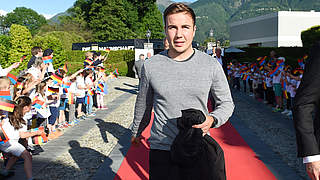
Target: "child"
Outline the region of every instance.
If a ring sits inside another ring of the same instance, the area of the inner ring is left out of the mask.
[[[0,150],[7,153],[11,153],[13,156],[10,157],[5,169],[1,171],[1,175],[5,176],[9,176],[9,171],[15,163],[20,157],[24,159],[24,168],[26,175],[29,180],[33,179],[32,176],[32,158],[30,154],[23,145],[22,145],[17,141],[21,138],[26,138],[31,137],[36,135],[40,135],[44,132],[40,130],[35,132],[27,132],[26,122],[23,117],[31,108],[31,99],[25,96],[21,96],[16,100],[17,105],[15,105],[13,113],[9,113],[9,118],[4,119],[2,127],[3,130],[7,135],[10,140],[0,145]]]
[[[85,79],[85,83],[87,87],[87,95],[86,100],[87,98],[86,105],[86,111],[88,116],[95,116],[96,114],[92,112],[93,102],[93,95],[95,87],[95,85],[98,79],[95,81],[93,81],[93,71],[90,69],[86,70],[86,72],[87,75]]]
[[[109,109],[104,104],[103,96],[108,93],[107,90],[107,82],[109,75],[108,77],[105,75],[103,67],[99,66],[98,68],[98,72],[97,74],[98,76],[97,80],[98,78],[97,91],[97,101],[98,109]]]
[[[54,136],[59,133],[57,132],[56,134],[56,130],[55,128],[56,122],[59,117],[59,113],[58,108],[60,104],[60,97],[61,91],[60,93],[59,83],[57,84],[54,83],[53,80],[49,80],[47,84],[46,94],[47,100],[48,98],[47,104],[49,107],[51,115],[49,116],[48,120],[48,124],[47,126],[49,130],[49,137],[51,140],[51,136]]]
[[[85,100],[86,91],[87,87],[85,84],[84,77],[84,71],[82,71],[76,79],[76,88],[77,86],[76,94],[76,98],[77,116],[78,120],[79,118],[84,119],[84,113],[82,111],[82,105],[84,104]]]

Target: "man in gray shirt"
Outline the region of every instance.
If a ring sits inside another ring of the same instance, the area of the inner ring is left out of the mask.
[[[150,180],[155,179],[169,179],[175,177],[173,165],[170,156],[170,148],[173,141],[178,133],[177,120],[182,115],[181,111],[190,108],[201,110],[206,116],[206,121],[201,124],[192,126],[195,128],[201,128],[204,134],[207,134],[212,127],[216,128],[224,124],[232,114],[234,106],[227,80],[222,68],[218,61],[212,57],[195,49],[192,48],[192,41],[196,31],[195,20],[195,15],[192,9],[181,3],[173,3],[164,12],[165,31],[169,44],[169,49],[153,57],[144,63],[141,72],[140,90],[136,101],[132,132],[133,133],[131,141],[133,145],[139,145],[141,132],[146,128],[150,121],[152,109],[154,109],[154,119],[151,130],[149,161],[149,174]],[[214,112],[208,113],[207,104],[209,92],[213,95],[216,106]]]

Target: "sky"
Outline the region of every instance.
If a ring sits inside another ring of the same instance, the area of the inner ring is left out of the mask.
[[[4,15],[12,11],[17,7],[23,7],[30,8],[34,10],[39,14],[41,14],[48,19],[59,13],[64,12],[73,5],[73,3],[77,0],[0,0],[0,15]],[[174,0],[172,1],[179,2],[183,1],[186,2],[193,2],[197,0]]]

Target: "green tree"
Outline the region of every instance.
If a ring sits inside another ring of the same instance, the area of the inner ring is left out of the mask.
[[[32,37],[30,32],[26,27],[21,25],[14,24],[12,25],[11,25],[9,33],[10,39],[11,48],[10,49],[8,52],[8,64],[12,64],[15,62],[19,61],[21,56],[25,55],[30,54],[31,44]],[[23,63],[19,66],[18,70],[22,70],[26,68],[27,62],[27,60],[26,60],[22,62]]]
[[[17,7],[17,8],[13,10],[14,11],[9,13],[5,16],[4,21],[5,27],[9,27],[13,24],[17,24],[22,25],[28,27],[28,28],[32,35],[35,35],[41,26],[47,23],[46,19],[41,15],[40,15],[36,12],[34,10],[23,7]]]
[[[52,32],[48,32],[41,35],[37,35],[36,37],[40,36],[44,36],[44,37],[48,36],[52,36],[60,40],[62,47],[62,49],[67,50],[72,50],[72,43],[74,43],[85,42],[84,38],[78,35],[73,32],[69,33],[70,32],[60,31],[50,31]]]
[[[72,20],[89,28],[93,32],[93,41],[102,41],[123,39],[136,38],[145,38],[145,34],[148,28],[152,33],[152,38],[164,38],[162,20],[161,15],[155,3],[155,0],[147,0],[143,1],[135,0],[107,0],[103,1],[99,0],[77,0],[74,4],[73,8],[69,9],[68,11],[71,15]]]
[[[8,64],[7,62],[8,56],[8,52],[11,47],[10,38],[10,37],[6,35],[0,35],[0,62],[2,66],[3,67]]]
[[[306,30],[301,32],[301,37],[303,45],[303,47],[308,48],[312,47],[312,45],[316,42],[320,40],[320,26],[318,25],[316,26],[314,26]]]

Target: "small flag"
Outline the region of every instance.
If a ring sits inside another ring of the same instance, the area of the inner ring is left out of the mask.
[[[90,99],[88,95],[85,97],[85,104],[90,104]]]
[[[41,133],[43,134],[32,137],[32,142],[35,144],[40,145],[47,142],[48,140],[48,139],[45,133]],[[35,132],[39,130],[44,130],[44,128],[42,125],[41,127],[32,129],[29,131],[34,132]]]
[[[37,97],[35,97],[33,102],[32,105],[34,107],[37,109],[41,109],[44,103],[45,102],[41,100]]]
[[[303,60],[305,59],[298,59],[298,63],[301,68],[304,64]]]
[[[286,99],[288,99],[288,95],[286,90],[283,91],[284,97]]]
[[[284,61],[285,60],[277,60],[276,64],[279,66],[283,66],[285,64]]]
[[[17,82],[17,77],[10,73],[8,73],[7,76],[10,80],[13,85],[15,85]]]
[[[101,66],[99,72],[105,72],[105,69],[102,67]]]
[[[269,76],[272,77],[276,74],[278,74],[276,73],[280,70],[280,66],[277,66],[274,70],[269,73]]]
[[[52,79],[56,82],[57,82],[61,84],[62,82],[62,80],[63,78],[57,74],[53,74],[49,77]]]
[[[117,67],[113,73],[113,75],[117,78],[119,74],[118,69]]]
[[[23,87],[23,83],[18,81],[15,85],[16,88],[18,89],[22,89]]]
[[[260,57],[260,60],[258,57],[259,61],[258,59],[259,62],[257,63],[261,66],[264,64],[267,57],[268,56],[263,56],[265,57]]]
[[[293,72],[293,74],[297,74],[298,73],[303,74],[304,72],[304,70],[302,69],[295,69]]]
[[[59,93],[59,87],[48,87],[48,91],[52,93]]]
[[[13,112],[15,105],[14,101],[13,101],[0,97],[0,110],[11,112]]]
[[[10,92],[11,91],[0,91],[0,97],[8,100],[12,100],[12,98]]]
[[[74,104],[74,94],[70,92],[68,94],[68,104]]]
[[[70,81],[64,82],[66,81],[63,81],[61,87],[64,88],[70,88],[71,84],[71,82]]]
[[[304,55],[303,58],[305,61],[308,57],[308,55]]]
[[[105,50],[108,54],[110,52],[110,48],[106,48]]]
[[[94,92],[91,88],[90,90],[89,88],[88,93],[90,96],[94,95]]]
[[[9,139],[2,127],[1,125],[0,127],[0,145],[6,143]]]
[[[64,94],[68,93],[68,89],[67,88],[63,88],[63,92]]]
[[[20,63],[22,63],[22,62],[27,56],[28,55],[23,55],[20,59]]]
[[[84,62],[90,65],[94,64],[93,63],[93,61],[89,59],[86,59]]]
[[[46,56],[42,58],[42,59],[45,64],[52,63],[53,61],[51,56]]]
[[[66,62],[63,67],[63,69],[67,74],[68,71],[67,62]]]
[[[102,84],[98,84],[97,90],[100,92],[104,92],[104,85]]]

